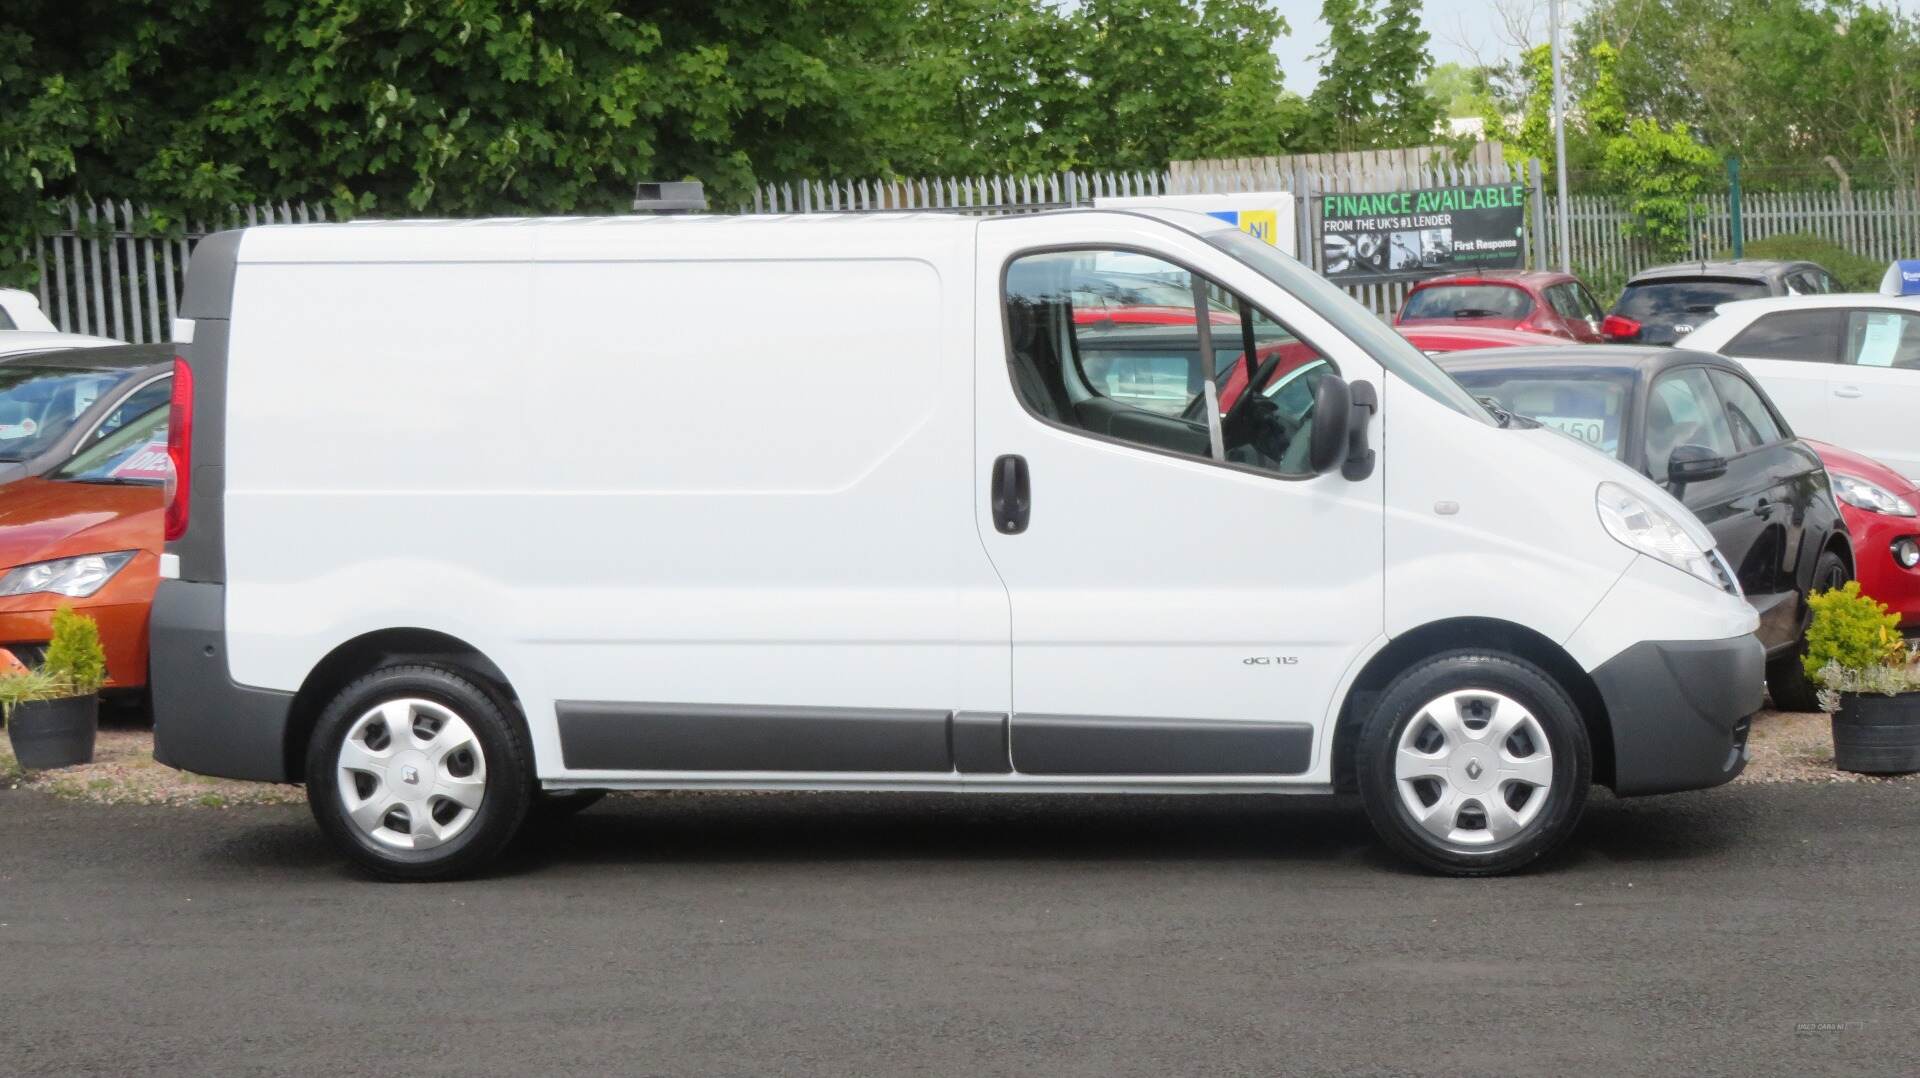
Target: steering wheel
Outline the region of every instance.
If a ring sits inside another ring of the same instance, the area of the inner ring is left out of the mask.
[[[1273,374],[1280,362],[1280,356],[1275,353],[1262,362],[1248,382],[1241,395],[1222,418],[1222,428],[1236,423],[1244,417],[1253,400],[1262,397],[1260,389]]]

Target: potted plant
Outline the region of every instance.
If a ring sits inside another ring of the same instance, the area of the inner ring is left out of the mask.
[[[1831,715],[1836,767],[1847,771],[1882,774],[1920,771],[1920,648],[1907,645],[1898,629],[1898,617],[1889,613],[1886,606],[1861,593],[1858,582],[1849,582],[1842,588],[1814,594],[1808,600],[1814,612],[1803,663],[1810,678],[1819,688],[1819,702]]]
[[[38,669],[0,675],[0,710],[4,711],[9,738],[16,759],[23,768],[41,770],[90,762],[93,757],[98,721],[98,692],[106,678],[105,659],[94,620],[62,606],[53,615],[51,639],[44,660]]]

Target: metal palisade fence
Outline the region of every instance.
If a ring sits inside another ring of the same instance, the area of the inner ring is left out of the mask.
[[[1300,258],[1321,270],[1316,194],[1521,182],[1533,192],[1525,222],[1528,265],[1557,268],[1561,255],[1550,225],[1555,210],[1535,167],[1511,171],[1496,155],[1457,163],[1395,151],[1330,159],[1302,158],[1194,162],[1163,171],[1073,171],[1022,175],[779,182],[758,186],[740,213],[850,213],[936,211],[982,214],[1027,213],[1088,206],[1099,197],[1285,191],[1298,195],[1295,226]],[[40,232],[27,256],[38,268],[36,291],[43,309],[60,329],[141,343],[168,340],[193,244],[210,232],[244,225],[325,221],[324,206],[297,203],[236,207],[222,220],[190,222],[184,230],[158,237],[143,229],[148,210],[125,200],[69,201],[57,206],[59,223]],[[1791,232],[1818,235],[1877,262],[1920,256],[1920,198],[1910,191],[1828,191],[1746,193],[1742,206],[1743,232],[1749,242]],[[1569,201],[1571,263],[1597,285],[1616,286],[1631,274],[1662,259],[1645,244],[1627,234],[1632,214],[1623,200],[1602,196],[1573,196]],[[1691,215],[1689,258],[1711,258],[1731,247],[1729,196],[1723,193],[1695,198]],[[1351,286],[1349,292],[1383,317],[1397,309],[1409,286],[1405,282]]]
[[[1297,195],[1295,227],[1299,256],[1320,270],[1321,253],[1315,240],[1318,207],[1311,195],[1329,192],[1386,190],[1511,182],[1511,172],[1497,153],[1479,155],[1459,163],[1414,151],[1384,151],[1334,157],[1260,158],[1181,163],[1166,171],[1081,171],[993,176],[781,182],[761,185],[740,213],[766,213],[943,211],[979,214],[1025,213],[1090,206],[1096,198],[1282,191]],[[1409,286],[1405,283],[1357,285],[1347,290],[1375,311],[1385,314],[1397,309]]]
[[[133,343],[169,341],[192,249],[201,237],[217,230],[256,224],[325,221],[324,206],[288,203],[233,208],[223,220],[188,222],[183,232],[158,237],[142,226],[151,218],[147,208],[125,200],[90,202],[70,200],[58,206],[60,225],[40,232],[29,255],[39,269],[34,290],[45,313],[61,330],[116,338]]]

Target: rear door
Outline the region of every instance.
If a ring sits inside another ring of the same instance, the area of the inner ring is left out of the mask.
[[[1884,462],[1911,479],[1920,480],[1920,312],[1894,309],[1853,309],[1845,312],[1846,325],[1842,364],[1829,370],[1833,438],[1827,439]]]
[[[1383,627],[1382,470],[1359,482],[1305,474],[1305,447],[1313,425],[1311,385],[1331,371],[1380,384],[1377,365],[1281,289],[1197,238],[1151,222],[1064,218],[983,223],[979,261],[976,385],[979,530],[1010,598],[1012,614],[1012,759],[1018,773],[1070,781],[1204,781],[1243,776],[1311,778],[1317,735],[1345,671]],[[1072,297],[1108,264],[1123,264],[1199,294],[1181,325],[1125,327],[1077,317]],[[1257,357],[1273,364],[1239,411],[1220,415],[1221,390],[1237,363],[1243,374],[1248,341]]]
[[[1801,308],[1764,313],[1730,339],[1719,351],[1736,360],[1757,380],[1799,435],[1830,441],[1851,448],[1832,410],[1829,377],[1839,359],[1846,321],[1846,312],[1837,308]]]

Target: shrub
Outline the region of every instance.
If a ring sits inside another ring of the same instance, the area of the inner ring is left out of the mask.
[[[65,680],[72,690],[70,695],[87,695],[98,691],[106,680],[106,667],[104,651],[100,643],[97,626],[94,620],[63,605],[53,614],[51,639],[41,668],[42,672]]]
[[[1802,666],[1814,683],[1822,685],[1824,673],[1831,663],[1843,670],[1863,671],[1877,667],[1903,664],[1909,655],[1898,628],[1899,616],[1890,614],[1885,605],[1861,593],[1858,581],[1849,581],[1841,588],[1811,594],[1808,601],[1813,613]]]
[[[49,673],[42,670],[18,671],[0,676],[0,714],[10,721],[17,705],[31,702],[62,699],[82,694],[74,692],[72,684],[66,677]]]
[[[1876,290],[1889,265],[1856,254],[1845,247],[1816,235],[1801,233],[1789,233],[1743,243],[1743,257],[1749,259],[1793,261],[1804,260],[1819,264],[1832,274],[1844,292],[1871,292]],[[1717,257],[1731,258],[1731,251],[1722,249]]]

